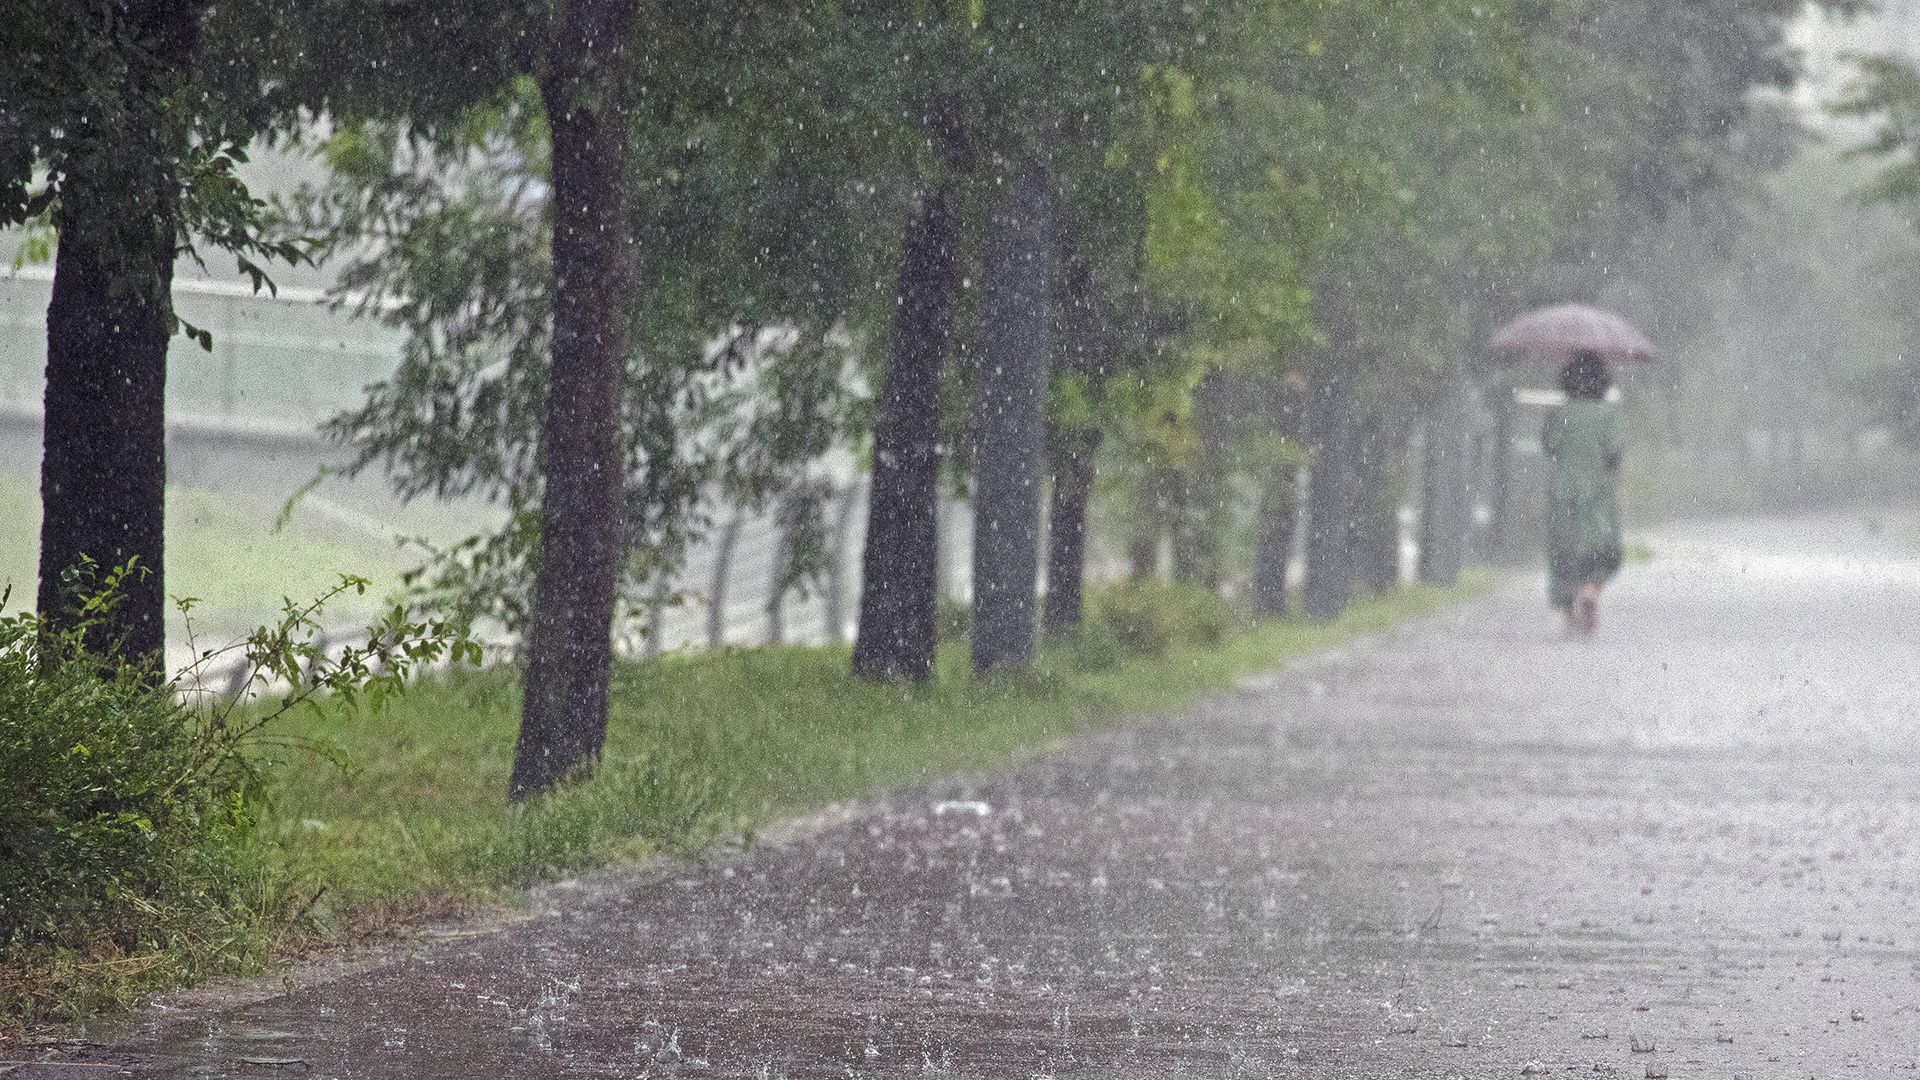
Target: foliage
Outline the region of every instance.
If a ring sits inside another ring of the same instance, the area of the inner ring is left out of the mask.
[[[226,752],[214,733],[197,724],[166,684],[156,684],[143,668],[115,663],[81,649],[82,631],[49,632],[32,613],[0,620],[0,815],[0,947],[17,949],[38,944],[76,945],[103,928],[126,954],[163,948],[179,933],[204,933],[233,906],[241,872],[234,858],[251,831],[253,819],[247,796],[256,786],[243,761]],[[89,627],[100,623],[112,592],[92,596],[82,622]],[[105,582],[109,591],[118,585],[118,574]]]
[[[207,650],[171,681],[85,646],[88,630],[109,623],[133,564],[99,577],[85,564],[71,575],[82,599],[75,627],[56,631],[33,613],[0,620],[0,1006],[9,1015],[80,1017],[143,972],[161,978],[260,961],[282,889],[262,862],[255,835],[264,800],[262,755],[286,746],[317,748],[308,741],[277,736],[270,728],[296,708],[380,711],[417,671],[444,661],[478,661],[478,648],[453,624],[414,621],[398,608],[368,630],[366,644],[329,649],[317,623],[329,601],[368,584],[352,576],[304,606],[288,602],[281,621],[225,648]],[[231,690],[206,687],[202,676],[237,661]]]
[[[1878,174],[1858,189],[1858,198],[1867,203],[1893,202],[1910,204],[1920,202],[1920,74],[1907,62],[1893,55],[1858,57],[1860,76],[1849,95],[1834,107],[1837,115],[1869,118],[1877,125],[1871,139],[1851,150],[1849,156],[1874,158],[1883,162]]]
[[[1122,583],[1096,593],[1092,602],[1093,622],[1112,634],[1127,652],[1144,657],[1165,657],[1174,647],[1199,648],[1218,646],[1242,620],[1227,601],[1215,593],[1184,583],[1167,583],[1146,579]]]
[[[0,129],[0,226],[58,224],[65,213],[86,213],[91,227],[103,230],[100,249],[123,288],[152,275],[144,237],[155,231],[199,263],[201,242],[229,252],[256,289],[274,287],[262,263],[277,259],[295,264],[306,259],[302,237],[267,237],[260,228],[263,203],[252,197],[236,173],[261,126],[242,76],[233,84],[217,84],[167,62],[181,43],[158,39],[131,7],[92,0],[52,0],[36,5],[30,17],[9,19],[0,34]],[[210,350],[210,333],[181,323],[169,310],[169,322]],[[51,246],[41,244],[38,255],[51,256]]]
[[[1146,542],[1172,531],[1178,567],[1209,566],[1191,547],[1221,548],[1241,517],[1194,518],[1191,506],[1273,486],[1272,454],[1245,452],[1277,429],[1295,448],[1313,446],[1330,420],[1319,394],[1336,378],[1355,381],[1353,425],[1369,454],[1403,454],[1405,430],[1467,377],[1485,383],[1508,377],[1478,358],[1490,329],[1528,304],[1576,299],[1620,305],[1664,341],[1701,305],[1708,263],[1728,257],[1734,233],[1764,197],[1760,179],[1785,161],[1796,136],[1792,121],[1754,88],[1785,88],[1799,72],[1783,30],[1803,6],[1792,0],[1677,5],[1639,0],[1419,4],[1389,0],[1320,5],[1215,4],[1205,8],[1220,47],[1194,50],[1171,78],[1156,71],[1155,110],[1115,137],[1112,160],[1149,161],[1142,262],[1134,278],[1149,347],[1107,388],[1103,472]]]
[[[1044,159],[1056,181],[1072,259],[1092,284],[1073,339],[1087,354],[1053,391],[1055,422],[1104,429],[1103,490],[1186,535],[1230,530],[1240,518],[1181,509],[1275,486],[1275,428],[1292,466],[1313,441],[1310,394],[1336,375],[1354,375],[1366,431],[1399,432],[1453,380],[1492,320],[1526,296],[1584,292],[1590,252],[1630,256],[1652,223],[1735,192],[1772,151],[1772,117],[1753,112],[1746,89],[1792,79],[1779,36],[1789,5],[1725,3],[1705,13],[1631,0],[1553,3],[1373,0],[1311,6],[1274,0],[1132,1],[1099,10],[1066,1],[1036,5],[819,4],[789,11],[724,3],[686,12],[648,9],[630,102],[637,278],[627,412],[629,593],[640,597],[706,527],[703,500],[719,490],[754,503],[804,478],[806,460],[836,440],[859,445],[869,406],[846,376],[856,355],[876,364],[899,221],[917,191],[956,167],[965,181],[971,259],[981,208],[1010,168]],[[323,85],[338,121],[322,151],[334,178],[290,210],[291,233],[321,234],[345,266],[340,286],[410,332],[403,369],[330,429],[409,497],[483,492],[510,507],[506,529],[437,554],[431,590],[455,608],[521,622],[536,537],[546,314],[544,119],[524,64],[487,29],[524,16],[485,4],[426,28],[358,0],[336,0],[327,19],[383,29],[368,65],[284,59],[288,86]],[[952,364],[943,435],[962,474],[968,364]],[[928,136],[928,116],[948,109],[966,132],[956,166]],[[1243,399],[1207,417],[1194,396],[1205,385],[1227,385]],[[448,54],[468,65],[433,83]],[[775,334],[793,334],[795,348],[762,348]],[[528,49],[552,31],[532,19]]]
[[[854,139],[792,147],[772,143],[770,129],[847,131],[811,90],[777,96],[770,86],[736,81],[721,87],[710,73],[649,91],[647,124],[634,127],[629,228],[638,242],[625,413],[629,610],[709,523],[700,506],[716,485],[750,504],[805,485],[805,465],[866,415],[849,394],[851,326],[862,318],[879,250],[851,228],[835,229],[835,214],[858,214],[874,192],[835,171]],[[324,252],[343,260],[339,299],[408,332],[401,368],[371,390],[367,406],[331,421],[328,432],[356,452],[349,471],[380,465],[404,497],[479,494],[506,504],[507,527],[437,553],[425,584],[430,595],[453,610],[496,617],[515,630],[525,621],[538,533],[548,323],[552,304],[545,118],[533,80],[523,77],[431,136],[399,119],[345,122],[317,147],[332,178],[281,208],[284,229],[321,238]],[[804,553],[813,518],[793,522]],[[810,576],[818,559],[793,563]]]

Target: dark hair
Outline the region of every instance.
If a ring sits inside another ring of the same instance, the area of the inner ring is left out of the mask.
[[[1559,380],[1562,389],[1571,399],[1603,399],[1612,385],[1610,372],[1606,363],[1595,351],[1581,350],[1574,353],[1569,361],[1562,367]]]

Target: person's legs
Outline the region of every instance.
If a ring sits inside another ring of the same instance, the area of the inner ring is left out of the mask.
[[[1598,583],[1590,583],[1582,586],[1569,613],[1570,628],[1580,636],[1590,636],[1597,627],[1597,608],[1602,586]]]

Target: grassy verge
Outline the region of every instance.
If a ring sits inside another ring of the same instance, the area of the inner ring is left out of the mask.
[[[421,683],[377,716],[330,707],[281,717],[262,773],[267,785],[257,826],[219,854],[240,871],[223,879],[230,894],[206,917],[131,943],[106,926],[91,944],[0,955],[0,1048],[27,1022],[80,1019],[130,1004],[143,993],[212,972],[257,970],[272,957],[391,933],[488,904],[512,904],[523,886],[579,870],[750,837],[759,826],[823,806],[968,770],[1001,768],[1044,752],[1072,735],[1174,710],[1245,675],[1423,614],[1486,588],[1484,575],[1450,589],[1416,587],[1361,601],[1335,623],[1278,622],[1248,627],[1199,606],[1183,616],[1166,614],[1195,596],[1114,594],[1083,639],[1045,649],[1033,673],[978,682],[967,676],[963,645],[943,647],[937,678],[920,687],[876,686],[850,677],[844,648],[770,648],[678,655],[616,668],[605,757],[592,779],[516,808],[503,802],[518,718],[519,686],[513,668],[465,671]],[[1144,628],[1141,611],[1157,612],[1164,626]]]
[[[1335,623],[1279,622],[1233,631],[1212,647],[1174,645],[1163,657],[1114,656],[1087,645],[1049,648],[1031,676],[975,682],[966,676],[964,649],[943,649],[938,677],[924,687],[881,687],[850,677],[844,648],[776,648],[693,654],[621,666],[616,673],[605,758],[593,779],[514,811],[503,805],[518,712],[518,685],[509,669],[474,673],[419,687],[381,716],[305,716],[286,732],[333,747],[352,765],[344,771],[308,764],[276,772],[269,834],[302,898],[326,889],[295,930],[350,938],[449,913],[544,878],[666,850],[688,851],[827,804],[971,770],[1001,767],[1033,756],[1075,734],[1170,710],[1296,656],[1396,624],[1482,590],[1490,579],[1475,576],[1452,589],[1413,587],[1361,602]]]

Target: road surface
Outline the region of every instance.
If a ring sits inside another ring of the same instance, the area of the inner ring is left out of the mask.
[[[776,846],[541,892],[532,920],[498,933],[435,942],[400,960],[274,999],[180,1020],[151,1009],[109,1046],[75,1046],[17,1076],[102,1076],[109,1065],[143,1077],[1521,1077],[1778,1077],[1912,1074],[1920,1062],[1920,817],[1920,566],[1912,536],[1860,516],[1697,523],[1652,536],[1653,560],[1630,565],[1606,597],[1594,641],[1563,640],[1532,575],[1445,614],[1253,681],[1178,718],[1090,738],[1020,770],[894,795]]]

